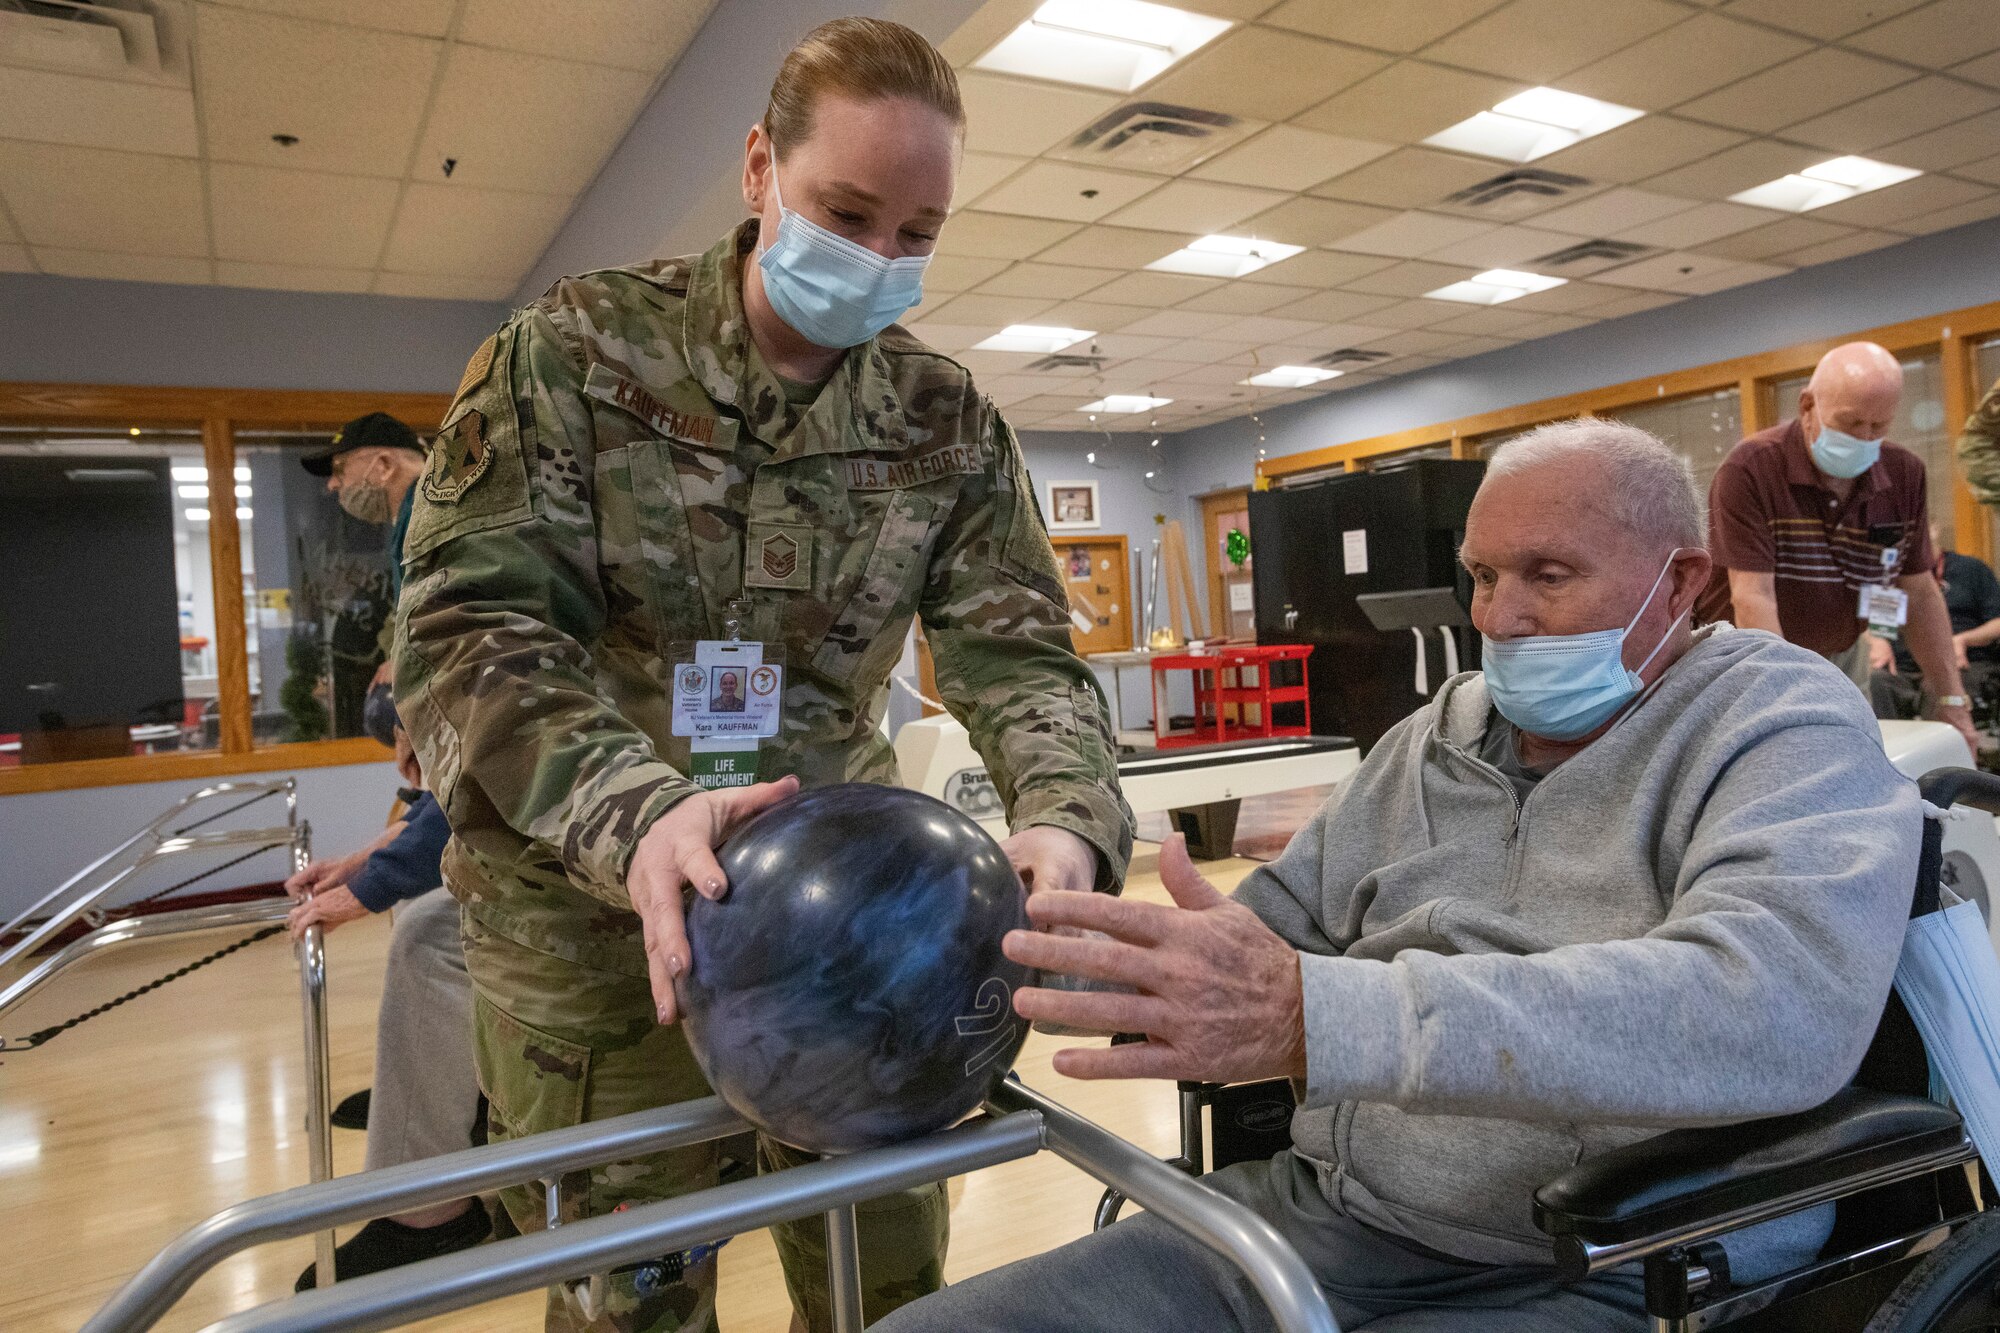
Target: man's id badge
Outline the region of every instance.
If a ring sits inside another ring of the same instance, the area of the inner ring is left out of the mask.
[[[779,732],[783,689],[783,664],[765,660],[765,645],[759,642],[708,640],[695,643],[692,660],[678,660],[674,668],[672,734],[697,740],[736,740],[749,747]]]
[[[1871,631],[1881,637],[1892,639],[1896,638],[1896,629],[1907,622],[1908,596],[1902,589],[1879,584],[1869,584],[1860,589],[1857,616],[1869,624]]]

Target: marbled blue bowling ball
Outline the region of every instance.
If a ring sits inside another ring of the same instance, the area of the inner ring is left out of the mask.
[[[693,965],[676,987],[690,1045],[711,1086],[734,1110],[782,1142],[814,1152],[845,1152],[894,1142],[944,1127],[977,1108],[1012,1065],[1028,1027],[1012,1010],[1012,992],[1028,981],[1028,970],[1002,956],[1004,933],[1027,926],[1023,885],[997,844],[972,819],[928,796],[906,789],[856,783],[805,791],[763,812],[729,840],[718,855],[730,887],[721,902],[694,896],[686,918]]]

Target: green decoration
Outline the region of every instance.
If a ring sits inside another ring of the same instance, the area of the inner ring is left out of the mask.
[[[1239,567],[1243,565],[1250,555],[1250,544],[1247,535],[1239,529],[1232,529],[1225,537],[1225,553],[1232,564]]]

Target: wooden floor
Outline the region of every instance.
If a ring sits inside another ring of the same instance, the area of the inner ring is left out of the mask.
[[[12,1333],[71,1333],[139,1266],[181,1230],[229,1204],[308,1180],[296,977],[288,948],[267,940],[31,1050],[0,1059],[0,1328]],[[946,1275],[954,1279],[1050,1248],[1085,1232],[1100,1188],[1074,1168],[1045,1153],[952,1182],[953,1240]],[[369,1084],[387,921],[372,919],[341,928],[328,942],[332,1069],[336,1097]],[[1163,1157],[1176,1148],[1174,1093],[1169,1084],[1077,1083],[1052,1074],[1050,1054],[1071,1041],[1033,1035],[1016,1065],[1026,1082]],[[87,963],[5,1018],[7,1033],[31,1032],[159,975],[234,937],[218,934],[139,946]],[[189,1292],[158,1327],[185,1331],[286,1293],[312,1253],[309,1240],[266,1245],[226,1261]],[[721,1317],[730,1333],[782,1333],[789,1309],[770,1240],[761,1232],[732,1241],[722,1257]],[[1237,848],[1267,858],[1312,811],[1322,790],[1246,803]],[[542,1297],[534,1293],[417,1325],[430,1330],[539,1330]],[[1129,883],[1130,896],[1164,902],[1152,846],[1142,845]],[[360,1170],[364,1136],[335,1130],[336,1172]],[[1216,884],[1231,888],[1256,862],[1240,858],[1206,865]],[[1153,818],[1140,831],[1157,839],[1165,826]]]

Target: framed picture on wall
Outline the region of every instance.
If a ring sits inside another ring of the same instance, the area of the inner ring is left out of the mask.
[[[1094,481],[1052,481],[1047,483],[1047,520],[1050,531],[1096,529],[1101,526],[1098,483]]]

